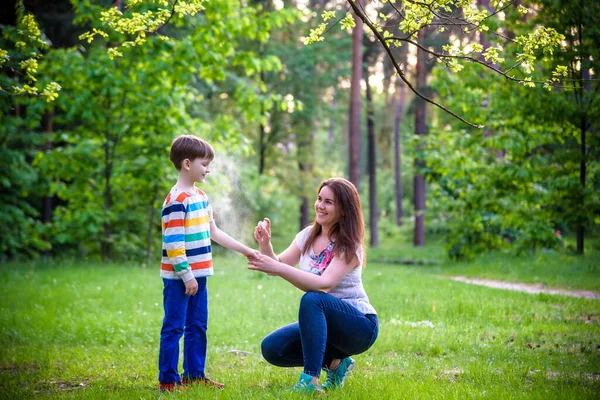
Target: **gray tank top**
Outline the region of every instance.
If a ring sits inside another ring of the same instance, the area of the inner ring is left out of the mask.
[[[363,259],[362,254],[362,249],[358,249],[357,254],[359,262],[357,266],[342,279],[336,287],[328,293],[355,307],[361,312],[365,314],[376,314],[376,311],[370,303],[362,282],[361,276]],[[305,271],[313,273],[320,276],[334,257],[333,247],[335,243],[331,242],[320,254],[314,254],[312,246],[306,254],[302,254],[299,263],[299,269]],[[301,252],[313,226],[309,226],[297,234],[294,241]]]

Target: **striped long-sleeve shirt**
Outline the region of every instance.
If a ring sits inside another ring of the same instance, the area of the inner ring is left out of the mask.
[[[212,208],[205,193],[196,188],[194,193],[187,192],[175,186],[171,190],[164,202],[162,212],[162,230],[163,236],[161,277],[168,279],[181,279],[185,282],[195,277],[203,277],[213,275],[210,230],[210,224],[213,220]]]

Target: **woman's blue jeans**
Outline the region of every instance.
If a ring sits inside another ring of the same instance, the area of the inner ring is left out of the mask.
[[[271,364],[282,367],[304,367],[304,373],[314,376],[319,376],[321,368],[329,366],[332,360],[339,359],[364,352],[372,346],[378,336],[378,317],[374,314],[363,314],[354,307],[331,295],[319,292],[308,292],[301,298],[298,322],[280,328],[265,337],[262,342],[262,355]]]
[[[183,365],[183,376],[191,378],[205,377],[205,366],[207,346],[208,308],[207,278],[196,278],[198,285],[198,292],[193,296],[185,295],[185,286],[182,280],[163,279],[164,285],[163,295],[164,317],[161,332],[159,356],[159,382],[166,383],[173,383],[180,382],[181,378],[178,372],[179,348],[179,341],[184,334]]]

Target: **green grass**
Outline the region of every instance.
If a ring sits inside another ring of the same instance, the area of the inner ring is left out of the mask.
[[[442,275],[467,275],[510,280],[535,281],[572,288],[599,289],[598,261],[532,255],[522,259],[497,255],[483,257],[478,261],[462,264],[444,261],[442,248],[434,243],[423,249],[410,250],[410,257],[436,258],[443,261],[440,265],[410,266],[376,263],[384,254],[407,258],[401,247],[371,250],[363,278],[372,302],[378,310],[381,324],[379,339],[368,352],[356,356],[357,365],[343,390],[326,396],[332,399],[404,398],[569,399],[597,398],[600,389],[600,301],[549,295],[535,295],[492,289],[444,279]],[[0,392],[3,398],[151,399],[156,398],[298,398],[286,390],[296,382],[301,369],[285,369],[269,366],[260,355],[260,340],[273,329],[295,320],[301,293],[282,280],[246,270],[243,258],[222,256],[215,258],[216,275],[209,279],[210,305],[208,375],[228,385],[224,391],[195,387],[185,393],[161,395],[157,392],[157,357],[162,311],[161,283],[157,268],[143,268],[132,264],[104,265],[89,262],[3,265],[0,269]],[[245,351],[247,355],[235,354],[233,350]]]

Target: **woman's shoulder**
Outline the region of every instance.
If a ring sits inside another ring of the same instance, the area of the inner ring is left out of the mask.
[[[296,244],[299,248],[303,248],[304,245],[309,236],[312,229],[313,225],[309,225],[301,231],[296,234],[295,240]]]

